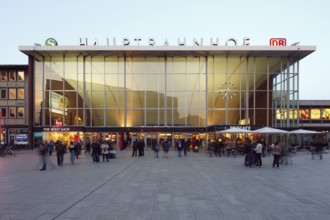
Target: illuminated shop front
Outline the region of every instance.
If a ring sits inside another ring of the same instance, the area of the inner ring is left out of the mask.
[[[161,46],[99,45],[53,46],[21,46],[20,50],[29,56],[29,63],[34,79],[33,83],[34,105],[34,130],[38,132],[51,132],[51,129],[68,129],[72,132],[93,137],[93,133],[101,134],[105,137],[106,133],[113,133],[117,138],[121,135],[127,136],[142,135],[146,140],[169,134],[173,138],[188,135],[207,139],[207,133],[230,126],[265,126],[292,127],[298,125],[298,120],[287,120],[278,124],[277,115],[291,114],[298,119],[298,101],[299,61],[314,51],[316,47],[310,46],[221,46],[217,45],[201,46],[196,44],[192,46],[183,45],[173,46],[165,45]]]

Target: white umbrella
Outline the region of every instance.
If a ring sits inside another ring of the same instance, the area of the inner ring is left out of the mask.
[[[252,131],[245,129],[234,127],[220,131],[218,132],[221,133],[252,133]]]
[[[270,127],[263,127],[265,128],[258,129],[251,132],[252,133],[267,134],[286,134],[290,132],[284,130],[272,128]]]
[[[301,135],[306,134],[318,134],[322,132],[318,132],[309,130],[302,129],[299,129],[297,130],[290,131],[291,134],[303,134]]]

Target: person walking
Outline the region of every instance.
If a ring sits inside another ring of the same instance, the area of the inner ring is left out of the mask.
[[[184,155],[186,158],[187,154],[187,153],[190,147],[190,139],[186,139],[188,140],[184,141],[183,146]]]
[[[259,169],[262,165],[262,158],[261,160],[262,151],[263,145],[262,147],[261,141],[257,141],[257,144],[255,149],[256,157],[255,166],[259,166]]]
[[[47,164],[47,144],[48,146],[47,142],[42,143],[42,141],[39,146],[39,153],[41,157],[42,166],[43,167],[39,170],[42,171],[46,170]]]
[[[65,151],[65,147],[63,143],[59,140],[57,140],[55,144],[56,151],[57,161],[58,166],[63,166],[64,155]]]
[[[52,153],[54,149],[54,143],[52,139],[47,145],[48,149],[49,156],[52,156]]]
[[[70,158],[71,164],[74,164],[76,151],[76,148],[73,142],[71,140],[69,147]]]
[[[109,146],[107,142],[105,141],[104,140],[101,146],[101,151],[103,160],[101,161],[105,162],[105,158],[108,163],[109,161]]]
[[[133,143],[133,148],[132,157],[135,157],[133,156],[137,157],[137,152],[139,145],[138,147],[139,143],[138,145],[138,141],[136,138]]]
[[[277,168],[279,168],[279,162],[281,154],[281,147],[280,147],[278,142],[277,141],[274,145],[273,150],[273,158],[274,156],[273,163],[273,167],[274,169],[276,164]]]
[[[98,142],[95,139],[92,144],[92,153],[93,163],[99,163],[100,161],[99,154],[100,150],[100,146]]]
[[[244,146],[244,150],[245,158],[244,163],[246,167],[251,167],[252,165],[252,146],[250,140],[247,140]]]
[[[168,140],[164,141],[162,145],[164,146],[162,146],[163,148],[164,154],[164,158],[168,158],[168,154],[170,145]]]
[[[178,139],[177,144],[176,142],[176,146],[178,153],[178,157],[182,157],[181,156],[183,145],[183,143],[181,139]]]

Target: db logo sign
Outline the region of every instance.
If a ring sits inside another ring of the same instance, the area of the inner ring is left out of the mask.
[[[286,46],[286,38],[271,38],[270,41],[270,46]]]

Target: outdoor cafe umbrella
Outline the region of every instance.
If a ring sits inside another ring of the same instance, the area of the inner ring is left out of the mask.
[[[291,134],[299,134],[297,135],[301,134],[299,135],[312,134],[318,134],[322,132],[320,132],[314,131],[302,129],[298,129],[296,130],[290,131]]]
[[[250,133],[261,134],[288,134],[289,132],[284,130],[268,127],[263,127],[265,128],[256,129],[258,130],[254,130]]]
[[[251,133],[253,132],[249,130],[236,127],[231,127],[233,128],[226,129],[218,132],[221,133]]]

